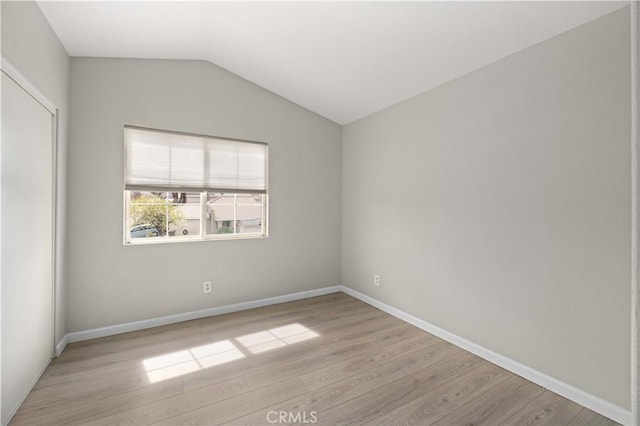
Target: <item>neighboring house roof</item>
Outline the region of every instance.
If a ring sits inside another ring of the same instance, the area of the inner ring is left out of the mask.
[[[262,205],[261,201],[256,200],[251,194],[238,194],[236,199],[237,203],[236,210],[236,220],[245,221],[253,221],[261,219],[262,213],[261,209]],[[218,221],[229,221],[234,220],[234,208],[232,199],[220,197],[216,199],[212,200],[207,203],[209,210],[214,212],[215,220]]]

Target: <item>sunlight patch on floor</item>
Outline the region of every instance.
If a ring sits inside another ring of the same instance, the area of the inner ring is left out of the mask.
[[[252,353],[256,354],[268,351],[274,349],[314,338],[319,336],[317,333],[299,324],[295,323],[284,326],[246,335],[235,339]]]
[[[245,358],[245,354],[231,341],[234,340],[253,354],[257,354],[314,338],[319,336],[319,334],[298,323],[294,323],[283,326],[245,335],[234,339],[224,340],[162,355],[143,360],[143,364],[150,383],[155,383],[240,359]]]
[[[156,383],[165,380],[194,372],[204,368],[208,368],[245,357],[245,356],[230,340],[225,340],[209,344],[150,358],[143,361],[143,363],[150,383]]]

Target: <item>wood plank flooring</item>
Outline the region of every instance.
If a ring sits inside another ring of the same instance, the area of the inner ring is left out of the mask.
[[[612,421],[509,372],[342,293],[334,294],[72,344],[49,366],[10,423],[14,425],[119,425],[123,424],[174,425],[194,424],[263,425],[273,424],[370,425],[412,424],[459,425],[616,425]]]

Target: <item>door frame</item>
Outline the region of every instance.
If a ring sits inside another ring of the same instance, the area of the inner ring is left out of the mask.
[[[52,156],[51,160],[52,172],[52,186],[51,190],[52,198],[52,246],[51,295],[52,307],[51,330],[51,358],[55,357],[56,337],[56,321],[58,305],[56,298],[57,290],[57,275],[58,269],[57,264],[58,258],[57,245],[58,237],[57,233],[58,227],[57,221],[58,199],[58,172],[57,165],[58,161],[59,115],[59,111],[55,104],[49,100],[46,96],[31,83],[27,77],[23,74],[9,61],[4,57],[0,57],[0,70],[26,92],[30,96],[51,114],[52,133],[51,137],[52,145]]]

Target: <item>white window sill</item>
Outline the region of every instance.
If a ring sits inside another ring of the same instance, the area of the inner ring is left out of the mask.
[[[195,237],[162,237],[138,238],[132,239],[123,243],[124,246],[136,246],[149,245],[173,243],[198,242],[216,241],[235,240],[258,239],[265,239],[269,236],[261,234],[221,234],[225,236],[221,236],[213,235],[203,238],[199,236]]]

